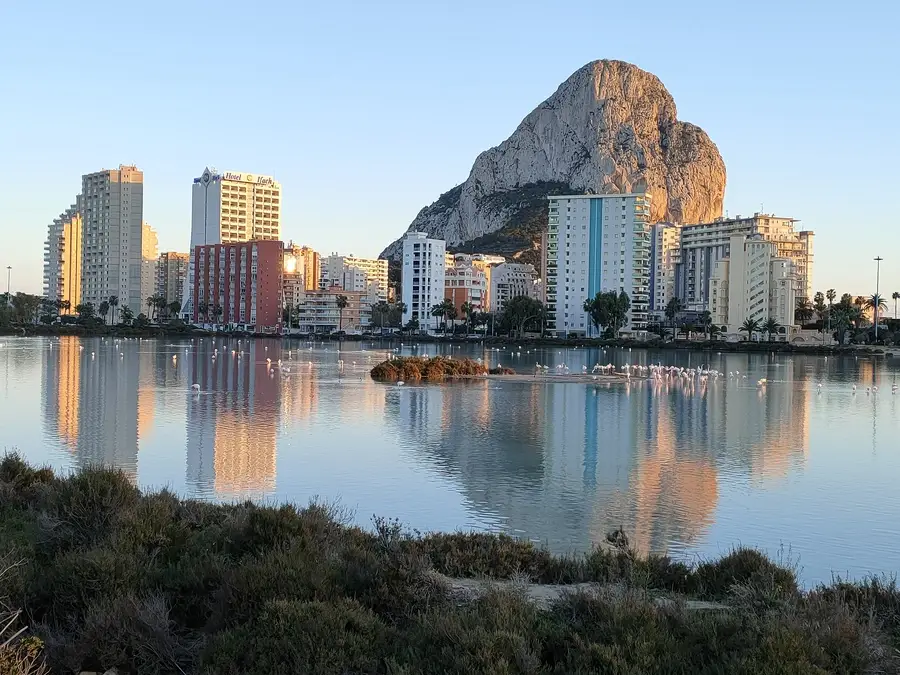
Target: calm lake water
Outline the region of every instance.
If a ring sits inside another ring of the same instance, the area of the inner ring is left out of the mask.
[[[452,355],[479,357],[531,374],[535,363],[567,364],[573,373],[596,363],[666,364],[741,372],[694,388],[638,382],[607,385],[492,381],[400,387],[371,382],[367,371],[390,351],[375,344],[318,347],[277,341],[0,338],[0,449],[17,450],[32,462],[67,469],[96,462],[115,463],[146,488],[168,486],[184,496],[223,500],[242,498],[306,503],[311,498],[341,503],[365,526],[374,514],[394,518],[420,530],[472,529],[502,531],[543,543],[556,552],[585,551],[612,529],[621,526],[641,551],[665,552],[690,559],[717,555],[738,544],[756,546],[797,563],[806,584],[840,575],[900,571],[900,394],[892,395],[891,384],[900,383],[900,359],[844,358],[628,350],[488,350],[480,346],[452,347]],[[450,347],[428,345],[402,353],[450,353]]]

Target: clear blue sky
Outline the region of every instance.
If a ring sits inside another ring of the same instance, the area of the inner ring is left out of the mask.
[[[726,207],[732,215],[760,210],[796,217],[818,234],[814,286],[859,294],[874,292],[874,255],[882,254],[882,293],[900,290],[900,230],[894,201],[900,180],[900,46],[896,31],[900,14],[897,2],[643,2],[636,5],[588,1],[320,2],[91,2],[0,2],[0,129],[0,269],[13,265],[13,290],[40,292],[45,226],[74,200],[83,173],[135,162],[145,174],[145,217],[159,232],[161,250],[187,250],[190,225],[190,185],[205,166],[277,176],[284,188],[283,234],[321,250],[373,256],[406,229],[419,209],[465,178],[477,153],[506,139],[525,115],[581,65],[600,57],[627,60],[659,76],[676,100],[680,118],[701,125],[718,145],[728,168]]]

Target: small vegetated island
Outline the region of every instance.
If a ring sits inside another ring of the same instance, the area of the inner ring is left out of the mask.
[[[371,370],[371,376],[374,380],[384,382],[437,382],[457,378],[468,378],[483,377],[489,375],[515,375],[515,371],[508,368],[499,367],[491,369],[479,361],[468,359],[454,359],[438,356],[434,357],[395,357],[378,364]]]

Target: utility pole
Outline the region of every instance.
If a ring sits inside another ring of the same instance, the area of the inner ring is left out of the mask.
[[[876,261],[876,293],[874,311],[875,332],[874,333],[875,342],[877,343],[878,335],[879,304],[881,299],[879,290],[880,282],[880,262],[884,259],[878,255],[874,260]]]
[[[8,275],[7,296],[7,303],[9,307],[11,304],[11,272],[12,266],[7,266]]]

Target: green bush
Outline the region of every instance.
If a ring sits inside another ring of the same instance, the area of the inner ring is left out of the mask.
[[[1,580],[0,596],[9,595],[9,605],[26,609],[20,620],[34,627],[47,662],[57,672],[103,671],[111,666],[128,673],[366,673],[396,675],[451,673],[856,673],[897,672],[896,651],[900,646],[900,595],[893,583],[874,579],[854,584],[839,581],[807,593],[799,590],[794,573],[753,550],[739,549],[719,560],[692,566],[665,557],[636,555],[621,532],[586,556],[558,557],[529,542],[502,535],[463,533],[422,535],[404,530],[398,522],[376,519],[372,532],[345,525],[334,511],[316,504],[305,508],[183,501],[167,491],[142,495],[122,473],[94,469],[61,479],[9,456],[0,463],[0,546],[24,560]],[[450,583],[435,571],[450,577],[481,577],[551,583],[595,581],[605,585],[599,594],[572,594],[545,610],[512,591],[492,591],[475,600],[450,592]],[[715,611],[686,611],[677,598],[721,598],[729,607]],[[660,608],[652,595],[661,591],[680,595]],[[11,667],[9,649],[0,652],[0,675]],[[39,649],[39,643],[18,641],[13,648]]]
[[[794,597],[799,591],[795,573],[791,570],[777,565],[767,558],[758,550],[746,548],[737,548],[719,560],[701,563],[696,570],[697,584],[696,590],[701,596],[716,599],[726,598],[735,585],[756,586],[768,588],[778,597]]]
[[[346,673],[382,673],[381,665],[386,655],[387,627],[370,611],[352,599],[341,599],[331,602],[306,602],[278,600],[267,602],[258,619],[219,634],[212,640],[203,657],[202,672],[219,675],[255,673],[262,675],[281,673],[302,673],[306,675],[342,675]]]

